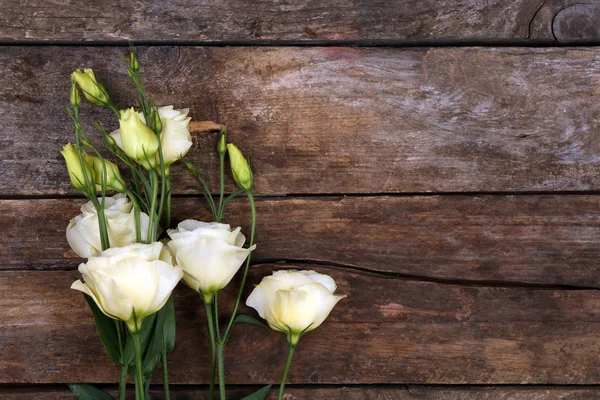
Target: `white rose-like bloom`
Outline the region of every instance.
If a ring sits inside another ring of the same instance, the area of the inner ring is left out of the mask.
[[[213,293],[225,287],[231,280],[250,253],[255,249],[256,245],[249,248],[243,248],[245,238],[239,227],[232,231],[230,225],[214,222],[208,223],[192,220],[185,220],[178,225],[177,229],[172,229],[167,232],[171,240],[168,244],[176,260],[177,265],[182,266],[184,273],[183,281],[194,290],[202,294],[206,303],[211,304]]]
[[[158,112],[161,119],[162,126],[161,141],[161,146],[163,154],[164,163],[167,167],[174,162],[185,156],[192,144],[191,137],[188,126],[191,118],[187,116],[189,109],[177,110],[170,106],[158,107]],[[123,150],[123,145],[119,129],[109,135],[115,139],[116,144]],[[145,119],[142,113],[139,113],[141,121],[145,123]]]
[[[136,242],[136,234],[135,215],[132,202],[123,194],[119,193],[111,197],[105,197],[105,216],[107,224],[107,229],[111,247],[122,247]],[[102,251],[97,212],[91,201],[81,206],[81,214],[71,220],[66,230],[66,234],[67,240],[72,249],[82,258],[88,258]],[[144,213],[140,213],[141,238],[144,242],[147,238],[149,219],[148,215]]]
[[[161,254],[163,245],[159,242],[148,244],[135,244],[118,248],[109,248],[97,256],[89,258],[88,262],[80,264],[79,271],[82,275],[85,282],[78,280],[72,284],[71,289],[78,290],[90,296],[104,313],[111,318],[126,322],[131,332],[139,331],[143,319],[161,309],[167,301],[172,291],[183,276],[182,269],[162,260]]]
[[[262,318],[267,320],[269,326],[273,329],[287,334],[290,345],[296,345],[301,335],[315,329],[322,324],[338,301],[347,296],[344,295],[335,295],[336,285],[334,281],[330,276],[311,271],[280,270],[275,272],[270,276],[265,277],[249,296],[246,303],[249,307],[254,308]]]

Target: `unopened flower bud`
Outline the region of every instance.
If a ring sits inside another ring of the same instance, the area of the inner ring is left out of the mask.
[[[140,64],[134,52],[132,50],[130,53],[130,68],[131,70],[136,72],[139,71],[140,67]]]
[[[155,133],[159,135],[162,131],[162,123],[158,109],[154,109],[151,114],[150,117],[151,121],[150,121],[152,129]]]
[[[219,139],[218,145],[217,147],[217,151],[219,155],[226,155],[224,154],[228,151],[227,150],[226,134],[222,133]]]
[[[101,106],[107,106],[110,101],[108,94],[102,85],[97,82],[93,70],[85,68],[83,71],[77,70],[72,73],[72,79],[75,80],[83,92],[87,100],[94,104]]]
[[[233,144],[229,143],[227,147],[233,177],[237,185],[243,190],[248,191],[252,189],[253,183],[253,175],[250,167],[247,161],[244,157],[241,151]]]
[[[106,188],[109,190],[115,190],[121,192],[123,192],[126,187],[117,165],[110,161],[105,159],[103,160],[95,156],[89,156],[90,161],[92,162],[94,178],[97,185],[97,189],[101,190],[102,186],[101,185],[104,179],[104,168],[106,168]],[[104,160],[104,167],[103,168],[103,162]]]
[[[93,183],[93,167],[88,154],[82,151],[82,157],[80,158],[76,148],[70,143],[66,144],[61,152],[66,162],[66,164],[71,181],[74,187],[79,190],[85,190],[86,185],[86,181],[92,183]]]
[[[71,106],[75,108],[79,107],[81,100],[80,94],[76,84],[73,80],[71,83],[70,100],[70,102]]]
[[[119,121],[120,129],[120,138],[123,151],[130,157],[142,165],[147,169],[153,169],[157,166],[156,155],[158,149],[159,143],[158,139],[154,132],[141,120],[138,113],[132,108],[121,111],[121,116]]]

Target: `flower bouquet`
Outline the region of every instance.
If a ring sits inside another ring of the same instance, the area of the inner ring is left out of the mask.
[[[188,109],[178,110],[171,106],[156,106],[144,90],[140,73],[140,62],[132,49],[122,60],[138,95],[138,108],[118,109],[91,69],[77,70],[71,76],[70,105],[67,110],[75,128],[75,142],[66,144],[62,151],[72,184],[90,201],[81,206],[81,214],[71,220],[66,231],[67,241],[75,252],[87,261],[78,266],[83,280],[74,281],[71,288],[82,292],[93,315],[98,334],[111,361],[120,367],[118,399],[125,400],[128,375],[134,378],[136,400],[148,400],[151,379],[160,364],[162,372],[164,399],[170,399],[167,355],[176,349],[175,309],[172,292],[180,280],[197,293],[205,306],[207,331],[198,330],[198,340],[208,340],[211,352],[205,356],[211,366],[209,397],[215,399],[217,381],[219,399],[226,399],[224,353],[234,325],[239,322],[262,324],[258,319],[238,313],[255,244],[256,208],[253,194],[254,178],[250,165],[238,147],[228,141],[226,126],[220,124],[216,147],[220,162],[220,191],[214,197],[199,170],[185,157],[192,144],[189,125]],[[246,304],[255,309],[271,328],[286,335],[290,350],[278,393],[281,400],[294,352],[302,335],[317,328],[325,319],[342,296],[334,294],[337,286],[331,277],[311,271],[282,270],[265,277],[246,300]],[[171,228],[171,167],[178,161],[199,181],[199,189],[212,213],[213,221],[185,220]],[[99,121],[94,124],[98,133],[93,137],[86,133],[80,118],[81,92],[91,104],[105,108],[115,115],[119,128],[110,134]],[[252,218],[248,244],[239,227],[234,229],[222,221],[226,205],[234,198],[245,194],[249,201]],[[227,321],[219,321],[218,296],[243,266],[240,285],[235,303]],[[80,383],[69,385],[78,399],[113,399],[110,395],[90,385]],[[239,190],[227,195],[224,190],[226,157],[229,161],[232,176]],[[263,399],[268,396],[271,384],[244,398]]]

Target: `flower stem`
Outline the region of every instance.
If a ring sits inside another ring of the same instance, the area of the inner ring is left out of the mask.
[[[147,241],[149,243],[153,243],[156,239],[155,235],[157,230],[156,226],[158,222],[156,214],[157,203],[158,191],[158,173],[153,169],[150,173],[152,193],[150,200],[151,203],[149,215],[150,219]]]
[[[134,214],[135,219],[136,239],[136,243],[141,243],[141,214],[140,205],[136,195],[130,190],[123,191],[131,200],[133,204]]]
[[[292,362],[294,351],[296,346],[294,345],[290,345],[289,348],[289,352],[287,360],[283,374],[282,379],[280,386],[279,394],[278,399],[280,400],[283,398],[284,390],[287,379],[288,373]]]
[[[219,380],[219,384],[220,400],[226,400],[225,384],[224,363],[224,344],[220,343],[217,345],[218,349],[218,362]]]
[[[222,210],[224,198],[224,163],[225,153],[221,153],[219,154],[220,164],[220,194],[218,211],[216,217],[216,222],[220,222],[222,217]]]
[[[205,303],[208,324],[208,328],[210,341],[211,351],[211,374],[209,394],[209,399],[213,399],[214,397],[215,382],[216,370],[216,345],[215,336],[214,319],[212,309],[212,304]]]
[[[128,369],[127,365],[123,365],[121,369],[120,379],[119,384],[119,400],[125,400],[126,398],[126,389],[127,373]]]
[[[232,328],[237,312],[241,299],[247,276],[248,270],[250,265],[251,253],[247,257],[242,277],[241,285],[239,291],[234,308],[229,321],[222,340],[223,345],[226,344]],[[252,220],[250,237],[249,246],[251,247],[254,243],[254,237],[256,225],[256,207],[254,198],[251,191],[246,191],[250,203],[252,216]]]
[[[171,185],[170,178],[169,169],[167,166],[165,176],[162,178],[166,180],[166,185],[165,216],[165,229],[169,229],[170,228],[171,220]]]
[[[135,374],[136,397],[140,400],[144,400],[145,391],[144,390],[144,383],[142,367],[142,361],[141,346],[139,337],[138,333],[132,333],[132,337],[134,342],[135,352],[135,362],[136,366],[135,368],[136,376]]]
[[[166,400],[170,400],[169,382],[168,377],[167,353],[167,349],[166,342],[163,338],[162,355],[161,353],[162,363],[163,383],[164,399]]]

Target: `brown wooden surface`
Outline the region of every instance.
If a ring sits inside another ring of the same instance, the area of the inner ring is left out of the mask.
[[[243,41],[266,40],[305,41],[332,40],[429,40],[440,41],[446,39],[479,40],[515,40],[542,39],[547,42],[563,43],[599,40],[600,34],[597,21],[600,13],[599,3],[592,1],[584,2],[573,0],[494,0],[483,2],[475,0],[428,0],[392,1],[346,0],[333,3],[323,0],[312,0],[303,2],[232,0],[221,1],[167,2],[156,0],[144,2],[121,2],[113,0],[100,2],[80,0],[65,2],[57,0],[42,2],[32,0],[17,2],[1,0],[0,8],[0,39],[7,41],[94,41],[125,42],[129,40],[144,41]]]
[[[485,283],[527,283],[599,287],[600,229],[600,198],[594,195],[478,196],[458,196],[270,198],[258,198],[257,260],[307,260],[412,276],[416,279],[435,278],[457,281],[481,281]],[[77,215],[83,200],[8,200],[0,201],[0,213],[6,233],[0,241],[0,269],[55,269],[74,268],[81,260],[70,249],[64,237],[69,219]],[[205,201],[199,198],[174,199],[174,214],[179,221],[188,218],[209,218]],[[234,225],[241,225],[247,233],[250,219],[247,200],[239,199],[229,203],[224,220]]]
[[[193,119],[227,122],[231,137],[251,158],[256,173],[256,192],[262,194],[469,192],[484,192],[597,190],[600,186],[598,170],[600,110],[594,100],[599,90],[598,70],[600,50],[593,48],[434,48],[426,49],[264,48],[153,47],[140,49],[147,89],[158,103],[190,108]],[[92,66],[112,93],[119,87],[115,102],[122,107],[135,104],[135,97],[117,55],[122,48],[95,48],[9,47],[0,54],[0,117],[2,125],[0,196],[51,196],[73,192],[59,150],[74,136],[65,110],[70,72],[77,67]],[[190,157],[202,171],[217,171],[214,134],[199,133]],[[85,104],[82,114],[87,121],[102,120],[108,130],[117,128],[113,115]],[[174,188],[178,193],[193,193],[193,179],[180,168],[174,168]],[[213,172],[209,180],[215,189],[217,180]]]
[[[349,296],[340,302],[323,325],[302,339],[289,379],[290,383],[331,384],[393,383],[457,384],[600,384],[600,345],[596,337],[600,324],[600,291],[474,287],[412,281],[324,266],[299,265],[294,267],[313,269],[330,274],[338,284],[338,292]],[[71,271],[5,271],[0,274],[0,307],[3,311],[0,327],[0,339],[3,346],[0,361],[0,383],[19,383],[114,382],[119,372],[109,361],[96,334],[88,308],[79,293],[68,289],[76,274]],[[279,379],[286,352],[284,335],[255,325],[236,328],[226,353],[227,381],[233,384],[257,384],[275,382]],[[205,384],[209,373],[209,359],[203,308],[199,297],[185,286],[176,290],[176,307],[178,318],[178,344],[170,359],[171,382],[176,383]],[[249,280],[251,286],[273,270],[292,266],[274,264],[253,267]],[[218,302],[224,310],[230,309],[233,300],[231,291]],[[244,307],[243,312],[253,313]]]
[[[488,387],[444,388],[425,386],[394,386],[390,385],[384,387],[362,386],[355,387],[301,388],[290,386],[286,387],[285,400],[313,400],[317,399],[330,400],[336,399],[353,400],[596,400],[600,398],[600,389],[592,387],[574,388],[538,387],[534,388],[520,387],[510,387],[504,388]],[[0,400],[73,400],[73,396],[68,390],[56,387],[45,389],[13,389],[7,388],[0,392]],[[208,399],[208,389],[192,389],[173,387],[171,393],[171,400],[189,400]],[[241,388],[228,391],[228,399],[237,400],[252,392],[258,388]],[[273,389],[268,399],[273,400],[277,399],[277,391]],[[161,392],[157,390],[150,393],[160,397]],[[134,392],[129,392],[132,397]]]

